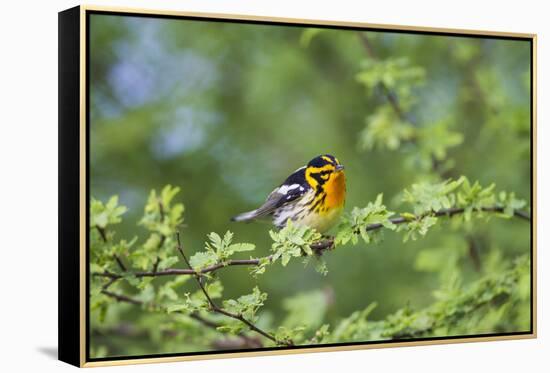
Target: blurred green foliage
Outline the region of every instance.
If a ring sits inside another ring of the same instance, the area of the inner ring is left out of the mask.
[[[122,273],[118,259],[129,272],[108,289],[132,296],[140,305],[114,300],[102,292],[107,279],[91,276],[91,357],[200,351],[257,346],[256,336],[237,321],[208,311],[208,305],[192,276],[134,277],[130,272],[183,268],[174,233],[180,230],[184,249],[198,268],[239,256],[243,258],[279,255],[282,266],[265,262],[254,268],[226,268],[205,280],[210,294],[219,304],[246,315],[281,340],[291,338],[301,344],[525,331],[530,329],[530,225],[516,219],[489,219],[492,213],[479,214],[480,206],[501,206],[503,218],[530,205],[530,43],[516,40],[324,29],[97,15],[90,16],[90,188],[91,192],[90,271]],[[303,254],[318,237],[315,232],[288,227],[277,233],[269,225],[230,223],[229,217],[257,206],[290,172],[322,153],[335,154],[346,167],[347,185],[346,215],[335,232],[337,249],[318,258]],[[363,229],[370,224],[381,223],[392,230],[392,211],[406,212],[398,234]],[[467,210],[457,218],[435,217],[431,211],[456,205]],[[196,321],[196,313],[222,328],[220,330]],[[493,184],[512,193],[496,192]],[[314,265],[304,266],[301,257]]]

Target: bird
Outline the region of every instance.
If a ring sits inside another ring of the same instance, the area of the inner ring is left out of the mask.
[[[273,225],[280,229],[286,226],[288,220],[291,220],[294,226],[307,226],[316,230],[321,233],[328,232],[338,221],[344,208],[346,193],[346,180],[343,166],[335,156],[328,154],[324,154],[315,157],[304,166],[297,169],[269,194],[264,203],[255,210],[245,212],[231,218],[232,221],[241,222],[247,222],[264,218],[271,218]]]

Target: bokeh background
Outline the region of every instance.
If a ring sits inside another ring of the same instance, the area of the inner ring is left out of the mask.
[[[430,35],[406,33],[324,29],[320,32],[299,27],[94,14],[90,19],[90,195],[104,201],[115,194],[129,209],[117,230],[117,237],[146,237],[145,228],[137,226],[149,191],[169,184],[182,187],[177,199],[185,204],[183,240],[190,253],[202,250],[207,233],[233,231],[237,241],[256,243],[255,257],[268,255],[271,243],[268,225],[230,223],[229,218],[256,207],[289,173],[319,154],[332,153],[345,165],[348,184],[347,210],[374,200],[380,192],[393,211],[411,210],[400,202],[400,193],[413,183],[436,177],[410,159],[415,147],[365,147],[364,134],[370,117],[387,98],[382,90],[369,92],[358,78],[373,50],[378,59],[400,58],[423,72],[420,84],[411,85],[411,104],[404,103],[409,118],[420,125],[443,121],[462,137],[460,143],[446,149],[444,178],[465,175],[486,185],[494,182],[499,190],[515,191],[517,196],[530,201],[530,43],[518,40]],[[444,225],[433,230],[422,240],[403,243],[401,234],[386,234],[382,242],[369,246],[343,247],[325,256],[329,272],[325,277],[295,260],[288,267],[274,266],[265,274],[253,280],[245,269],[233,268],[220,273],[227,297],[239,297],[256,285],[269,294],[265,309],[274,321],[285,319],[284,298],[317,289],[325,294],[328,305],[325,320],[330,323],[374,302],[378,304],[369,317],[381,319],[403,307],[422,308],[434,302],[433,291],[440,287],[440,274],[419,264],[419,253],[437,249],[458,248],[465,253],[456,259],[464,283],[480,277],[486,261],[511,259],[530,250],[529,225],[512,220],[491,220],[465,231]],[[106,347],[110,354],[143,354],[181,351],[177,345],[168,350],[147,337],[134,338],[112,326],[153,329],[155,324],[140,308],[124,307],[102,323],[92,316],[93,344]]]

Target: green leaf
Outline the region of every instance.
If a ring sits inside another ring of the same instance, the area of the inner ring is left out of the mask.
[[[397,231],[406,231],[402,242],[406,242],[410,240],[416,240],[420,234],[420,236],[425,236],[430,228],[436,224],[439,218],[432,216],[427,216],[419,217],[416,219],[400,225]]]
[[[254,320],[257,311],[264,303],[267,298],[267,294],[261,292],[256,286],[251,293],[246,295],[241,296],[236,300],[230,299],[223,301],[223,308],[228,311],[235,314],[241,315],[250,321]]]
[[[335,237],[335,243],[338,245],[344,245],[350,241],[354,234],[353,232],[353,228],[350,226],[346,226],[342,225],[339,229]]]
[[[215,282],[211,282],[206,285],[206,289],[210,297],[213,299],[221,298],[223,290],[223,286],[221,282],[222,281],[213,281]]]
[[[218,250],[223,250],[224,245],[222,239],[217,233],[213,232],[212,231],[209,235],[208,233],[208,238],[210,241],[213,247]],[[227,233],[231,233],[227,231],[226,235],[227,237]]]
[[[236,243],[238,244],[233,244],[229,246],[229,250],[232,252],[241,252],[252,251],[255,249],[255,245],[250,243]]]
[[[160,260],[160,262],[158,264],[158,270],[163,270],[171,267],[175,264],[179,262],[179,258],[176,256],[165,257],[167,258]]]
[[[118,205],[118,196],[114,195],[108,200],[106,204],[104,204],[100,201],[92,197],[90,203],[90,227],[94,227],[105,228],[109,225],[117,224],[121,222],[122,220],[121,216],[127,211],[127,207]]]
[[[161,238],[159,234],[155,233],[151,234],[143,245],[143,248],[148,251],[152,251],[158,249],[161,242]]]
[[[265,258],[260,258],[260,261],[258,265],[254,267],[251,267],[250,272],[252,276],[256,277],[261,274],[265,273],[266,269],[267,266],[271,264],[271,262],[269,258],[263,257]]]
[[[160,198],[163,205],[167,207],[169,207],[173,199],[181,189],[178,187],[172,187],[171,185],[167,185],[162,189]]]
[[[286,266],[289,262],[292,256],[287,252],[285,253],[283,253],[282,256],[281,262],[282,266]]]
[[[516,211],[524,208],[528,203],[524,200],[516,198],[515,193],[511,193],[501,192],[498,198],[498,206],[503,207],[503,214],[507,217],[513,217]]]
[[[440,183],[430,184],[425,182],[412,185],[410,189],[406,189],[403,194],[403,201],[412,204],[414,208],[414,213],[417,215],[439,211],[446,206],[450,207],[455,204],[456,196],[452,192],[459,188],[466,179],[462,177],[454,181],[450,179]]]
[[[205,252],[198,252],[193,255],[190,259],[190,264],[194,270],[200,270],[206,267],[213,265],[217,263],[219,259],[216,253],[211,251],[207,251]]]
[[[211,232],[208,236],[209,241],[205,245],[207,251],[211,251],[215,252],[218,257],[218,261],[224,261],[231,257],[235,252],[239,252],[250,251],[255,249],[255,245],[248,243],[238,243],[232,244],[233,236],[233,232],[228,231],[224,234],[223,238],[215,232]]]

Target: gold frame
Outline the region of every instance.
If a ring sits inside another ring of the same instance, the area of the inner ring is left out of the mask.
[[[79,223],[80,229],[80,284],[80,367],[92,367],[158,363],[260,356],[313,353],[320,352],[362,350],[396,347],[419,346],[476,342],[529,339],[537,338],[537,204],[537,152],[537,34],[479,30],[472,30],[402,25],[380,24],[326,20],[321,20],[215,13],[189,12],[179,11],[85,5],[80,5],[80,12],[80,129],[79,133],[80,173]],[[138,14],[214,18],[232,20],[242,20],[336,26],[371,28],[393,31],[414,31],[485,36],[517,37],[531,39],[533,44],[532,63],[532,165],[533,169],[532,192],[533,203],[532,213],[532,277],[533,294],[532,305],[533,309],[532,334],[493,336],[477,336],[433,340],[392,342],[369,344],[302,348],[294,350],[251,351],[231,353],[220,352],[207,355],[198,355],[140,358],[130,358],[122,360],[94,361],[86,361],[86,218],[86,87],[86,11],[120,12]]]

